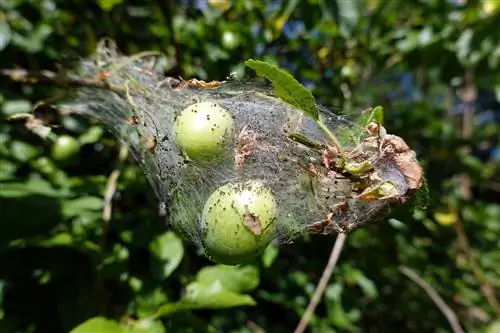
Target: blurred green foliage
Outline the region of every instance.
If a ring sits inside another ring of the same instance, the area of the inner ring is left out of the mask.
[[[399,265],[411,267],[437,290],[457,314],[467,332],[500,333],[500,249],[499,158],[494,149],[499,145],[500,95],[500,2],[473,0],[357,1],[295,0],[287,1],[203,0],[165,1],[99,0],[0,0],[0,68],[56,69],[70,67],[75,60],[90,54],[102,36],[114,39],[125,54],[154,49],[164,53],[162,65],[166,75],[221,81],[231,72],[242,73],[245,59],[253,58],[280,65],[308,87],[322,103],[350,117],[366,107],[382,104],[386,129],[403,137],[416,151],[426,170],[431,200],[427,210],[395,209],[388,221],[351,234],[339,264],[310,325],[310,332],[450,332],[449,324],[428,296],[397,270]],[[37,107],[37,102],[62,95],[52,87],[23,85],[1,77],[0,100],[0,332],[148,332],[290,332],[300,320],[334,242],[331,237],[307,237],[287,246],[269,248],[259,260],[241,267],[218,266],[206,260],[166,227],[145,177],[117,140],[92,120],[58,114],[46,106]],[[6,121],[11,115],[33,112],[52,125],[55,135],[44,139],[27,130],[21,122]],[[68,135],[75,140],[61,140]]]

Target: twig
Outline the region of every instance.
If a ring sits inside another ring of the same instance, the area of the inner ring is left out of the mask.
[[[104,206],[102,216],[103,221],[107,223],[111,220],[112,208],[112,200],[116,191],[117,183],[120,173],[120,169],[113,170],[108,179],[104,199],[103,198]]]
[[[246,325],[248,329],[252,331],[254,333],[265,333],[265,330],[253,321],[249,320]]]
[[[57,73],[47,70],[35,71],[31,71],[23,69],[0,69],[0,74],[9,77],[12,81],[30,84],[49,84],[64,87],[90,87],[113,91],[120,94],[125,93],[125,88],[112,84],[101,78],[85,78],[77,77],[68,73]]]
[[[295,333],[303,333],[305,330],[314,312],[322,297],[327,286],[333,271],[337,263],[339,257],[344,245],[345,241],[347,237],[347,234],[340,233],[337,237],[334,245],[328,262],[325,268],[308,306],[294,332]]]
[[[465,333],[459,322],[457,316],[454,311],[450,308],[436,291],[427,282],[417,275],[414,271],[409,268],[404,266],[400,266],[399,271],[405,275],[419,286],[425,291],[436,305],[446,318],[452,329],[454,333]]]
[[[106,238],[109,227],[109,221],[111,220],[112,210],[112,201],[116,191],[118,179],[121,173],[122,167],[127,157],[128,153],[128,148],[125,146],[121,146],[120,149],[118,163],[117,167],[112,171],[109,177],[106,185],[104,197],[103,201],[102,226],[103,229],[101,235],[101,247],[103,252],[106,242]]]

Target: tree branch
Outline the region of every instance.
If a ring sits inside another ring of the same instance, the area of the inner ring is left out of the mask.
[[[294,332],[295,333],[303,333],[305,330],[317,306],[320,302],[331,276],[333,271],[336,266],[339,257],[344,245],[345,241],[347,237],[347,234],[340,233],[337,237],[331,252],[329,260],[325,268],[308,306]]]
[[[425,291],[436,305],[446,318],[452,329],[454,333],[465,333],[459,322],[457,316],[454,311],[450,308],[434,289],[427,282],[417,275],[414,271],[409,268],[404,266],[400,266],[399,271],[405,275],[419,286]]]
[[[0,69],[0,74],[9,77],[12,81],[29,84],[48,84],[63,87],[87,87],[98,88],[112,91],[121,94],[126,92],[125,88],[111,84],[104,79],[100,78],[83,78],[72,75],[68,73],[58,73],[46,70],[36,71],[30,71],[23,69]]]

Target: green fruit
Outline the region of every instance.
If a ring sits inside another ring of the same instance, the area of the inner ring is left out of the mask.
[[[61,163],[71,163],[75,161],[80,149],[80,144],[78,140],[71,136],[67,135],[60,135],[56,140],[52,146],[51,153],[52,160]]]
[[[190,158],[194,160],[204,161],[208,161],[216,159],[227,150],[233,139],[235,129],[234,120],[229,112],[214,102],[201,102],[190,106],[183,110],[180,115],[176,118],[174,126],[175,140],[180,149]]]
[[[203,242],[206,253],[210,259],[221,264],[232,265],[241,263],[251,259],[260,254],[269,244],[275,236],[278,210],[276,199],[270,189],[256,181],[247,181],[242,183],[230,184],[225,185],[214,191],[205,204],[201,220],[203,233]]]

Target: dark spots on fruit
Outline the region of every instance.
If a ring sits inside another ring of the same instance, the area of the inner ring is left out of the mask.
[[[132,116],[129,121],[131,125],[133,125],[134,126],[139,124],[140,122],[140,120],[138,116],[136,115],[132,115]]]

